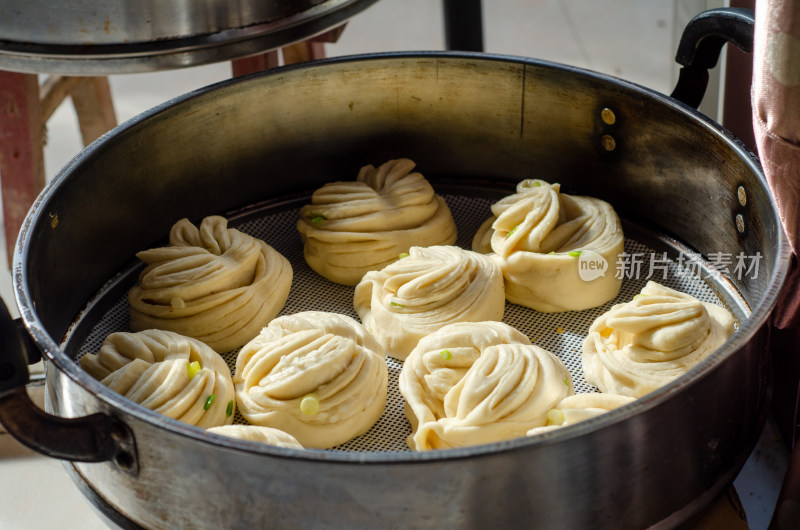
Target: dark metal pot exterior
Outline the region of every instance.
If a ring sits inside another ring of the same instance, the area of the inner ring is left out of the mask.
[[[717,125],[672,99],[617,79],[533,60],[472,54],[421,53],[366,56],[293,67],[217,85],[166,104],[111,132],[71,162],[37,201],[27,219],[15,254],[14,277],[22,319],[48,359],[48,402],[54,414],[74,417],[100,411],[127,425],[135,439],[135,466],[126,461],[74,465],[83,483],[123,516],[145,527],[446,527],[639,528],[658,523],[697,499],[716,493],[738,471],[755,443],[766,416],[769,388],[764,325],[786,273],[788,250],[766,184],[754,159]],[[538,437],[464,449],[418,453],[339,453],[289,450],[215,437],[131,404],[82,372],[58,344],[78,313],[104,283],[132,261],[134,253],[161,240],[175,219],[230,212],[258,201],[307,192],[332,179],[351,179],[360,165],[400,156],[412,157],[436,187],[459,186],[494,194],[523,178],[536,177],[561,182],[565,189],[610,200],[623,217],[657,228],[700,252],[762,253],[763,275],[732,280],[752,313],[726,345],[684,377],[626,407],[590,421]]]

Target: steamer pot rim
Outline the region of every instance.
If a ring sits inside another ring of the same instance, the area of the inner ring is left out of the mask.
[[[222,447],[257,454],[301,460],[382,465],[447,461],[493,455],[538,446],[557,444],[607,428],[645,412],[678,395],[682,389],[694,385],[719,364],[745,346],[769,319],[788,272],[791,250],[783,230],[779,230],[775,268],[765,293],[748,318],[723,346],[682,377],[628,405],[574,425],[538,435],[471,447],[421,452],[342,452],[283,448],[211,434],[199,428],[168,418],[136,404],[109,390],[72,361],[45,329],[34,308],[28,285],[29,279],[24,265],[33,229],[39,222],[45,222],[46,205],[51,195],[77,173],[84,162],[107,141],[186,101],[240,83],[246,83],[257,78],[330,65],[378,60],[448,59],[514,63],[555,69],[578,75],[588,76],[644,95],[702,124],[709,134],[717,134],[743,156],[763,187],[768,190],[768,185],[755,156],[746,149],[742,143],[720,125],[690,106],[654,90],[623,79],[581,68],[548,61],[518,56],[474,52],[408,51],[364,54],[331,58],[287,66],[218,82],[166,101],[134,117],[106,133],[79,153],[45,186],[26,216],[14,249],[12,275],[15,298],[24,325],[35,342],[44,351],[44,358],[70,379],[98,398],[109,411],[127,415],[165,431]],[[769,192],[774,226],[781,226],[774,200]]]

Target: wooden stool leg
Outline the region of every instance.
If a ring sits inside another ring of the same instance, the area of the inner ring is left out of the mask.
[[[71,89],[71,95],[78,119],[84,145],[87,145],[103,134],[116,126],[117,122],[112,102],[110,89],[107,77],[82,77],[78,83]]]
[[[265,53],[253,56],[232,60],[232,72],[234,77],[240,76],[255,72],[277,67],[279,66],[279,59],[277,51],[271,51]]]
[[[312,60],[321,59],[325,57],[324,43],[316,41],[305,41],[299,43],[293,44],[282,48],[282,52],[284,64],[288,65]]]
[[[0,182],[2,189],[3,213],[7,255],[10,264],[17,236],[25,216],[44,185],[45,180],[43,146],[43,125],[39,100],[38,75],[0,71]]]
[[[325,58],[326,54],[324,44],[336,42],[344,30],[346,23],[342,25],[304,41],[281,48],[284,65]],[[278,67],[280,63],[277,49],[261,54],[232,60],[232,72],[234,77]]]

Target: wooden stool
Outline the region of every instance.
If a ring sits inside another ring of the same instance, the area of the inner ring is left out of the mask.
[[[10,265],[17,235],[28,210],[44,185],[45,179],[43,148],[46,142],[46,122],[65,99],[70,96],[75,107],[84,146],[117,125],[107,77],[95,77],[50,76],[39,86],[39,75],[0,71],[0,183],[2,187],[3,217],[7,254]]]

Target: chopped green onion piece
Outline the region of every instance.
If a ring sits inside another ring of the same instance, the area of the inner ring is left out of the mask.
[[[548,252],[548,255],[554,255],[556,254],[555,251],[552,251]]]
[[[565,378],[563,381],[566,386],[569,387],[569,382],[568,378]]]
[[[541,186],[541,182],[536,181],[532,181],[532,182],[527,183],[522,187],[537,187]]]
[[[403,305],[392,301],[391,303],[390,301],[391,306],[403,308],[404,307]]]
[[[312,223],[318,224],[327,219],[325,216],[317,214],[317,215],[311,214],[314,216],[310,219]]]
[[[440,352],[441,357],[445,360],[450,360],[452,357],[452,355],[450,351],[445,349]]]
[[[319,409],[319,401],[317,397],[313,394],[308,394],[301,400],[300,407],[302,413],[306,416],[311,416],[317,413]]]
[[[554,425],[559,426],[564,424],[565,418],[563,412],[559,409],[556,408],[549,410],[546,416],[547,420],[547,425]]]
[[[512,230],[507,233],[506,237],[509,237],[515,233],[519,227],[519,225],[518,225],[514,227],[513,226]]]
[[[211,406],[215,400],[215,394],[210,394],[212,395],[209,395],[204,404],[203,408],[207,411]]]
[[[202,369],[200,364],[199,361],[194,361],[190,363],[187,363],[187,368],[189,380],[190,380]]]
[[[570,251],[569,254],[569,256],[577,258],[578,257],[582,254],[582,251]]]
[[[227,405],[226,412],[226,417],[228,417],[232,416],[233,412],[234,402],[233,400],[230,400]]]
[[[404,258],[409,257],[409,254],[405,252],[399,254],[399,259],[403,259]]]

